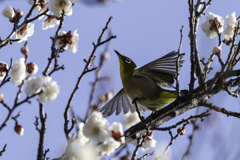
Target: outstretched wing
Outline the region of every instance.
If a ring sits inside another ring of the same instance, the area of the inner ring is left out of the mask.
[[[171,86],[174,82],[174,78],[176,75],[176,64],[178,52],[173,51],[162,57],[147,64],[140,68],[135,70],[133,74],[134,75],[139,76],[137,75],[145,76],[150,78],[156,83],[161,86],[167,87],[165,86]],[[180,67],[182,67],[183,60],[181,60],[179,61]],[[181,55],[180,60],[182,57]]]
[[[100,110],[104,116],[111,116],[116,110],[116,115],[119,115],[123,109],[124,114],[125,114],[130,110],[132,113],[135,112],[136,109],[134,104],[132,104],[132,99],[128,96],[123,88],[103,107]],[[140,111],[146,111],[147,109],[147,108],[139,104],[138,103],[138,107]]]

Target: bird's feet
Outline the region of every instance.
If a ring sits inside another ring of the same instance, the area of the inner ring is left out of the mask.
[[[144,120],[144,116],[142,116],[140,112],[137,104],[137,100],[147,100],[144,98],[135,98],[132,100],[132,104],[135,104],[136,110],[138,114],[140,120],[143,121]]]

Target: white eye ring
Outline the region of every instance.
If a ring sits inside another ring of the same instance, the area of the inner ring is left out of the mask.
[[[130,59],[126,59],[125,62],[129,64],[131,63],[131,60]]]

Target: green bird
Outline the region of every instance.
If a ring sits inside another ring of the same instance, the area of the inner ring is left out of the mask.
[[[147,64],[140,68],[129,58],[120,54],[118,51],[114,50],[118,56],[120,64],[120,73],[123,87],[105,106],[101,108],[104,116],[111,116],[116,110],[116,115],[120,114],[123,109],[125,115],[129,110],[133,113],[136,109],[134,103],[133,105],[133,100],[137,100],[138,105],[139,109],[145,111],[147,108],[153,111],[155,111],[161,108],[166,104],[170,103],[175,100],[177,96],[177,92],[168,90],[161,88],[162,87],[172,86],[174,79],[176,75],[176,65],[178,52],[173,51],[162,57]],[[179,60],[180,67],[182,67],[183,60]],[[181,93],[187,93],[186,89],[179,92]]]

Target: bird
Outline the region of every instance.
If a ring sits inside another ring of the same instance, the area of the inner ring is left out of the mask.
[[[137,66],[131,59],[119,53],[118,51],[114,50],[118,56],[120,67],[120,74],[122,82],[123,88],[104,106],[100,110],[104,116],[111,116],[116,110],[116,115],[119,115],[123,109],[124,114],[128,113],[130,109],[132,113],[136,111],[136,108],[134,104],[134,100],[138,105],[138,109],[144,111],[149,110],[155,111],[162,108],[166,104],[170,103],[176,99],[177,95],[177,91],[168,90],[161,87],[171,87],[174,82],[177,72],[177,66],[178,52],[173,51],[160,58],[153,61],[139,68]],[[179,68],[182,67],[184,60],[182,60],[182,54],[179,60]],[[181,90],[180,95],[186,94],[188,90]]]

